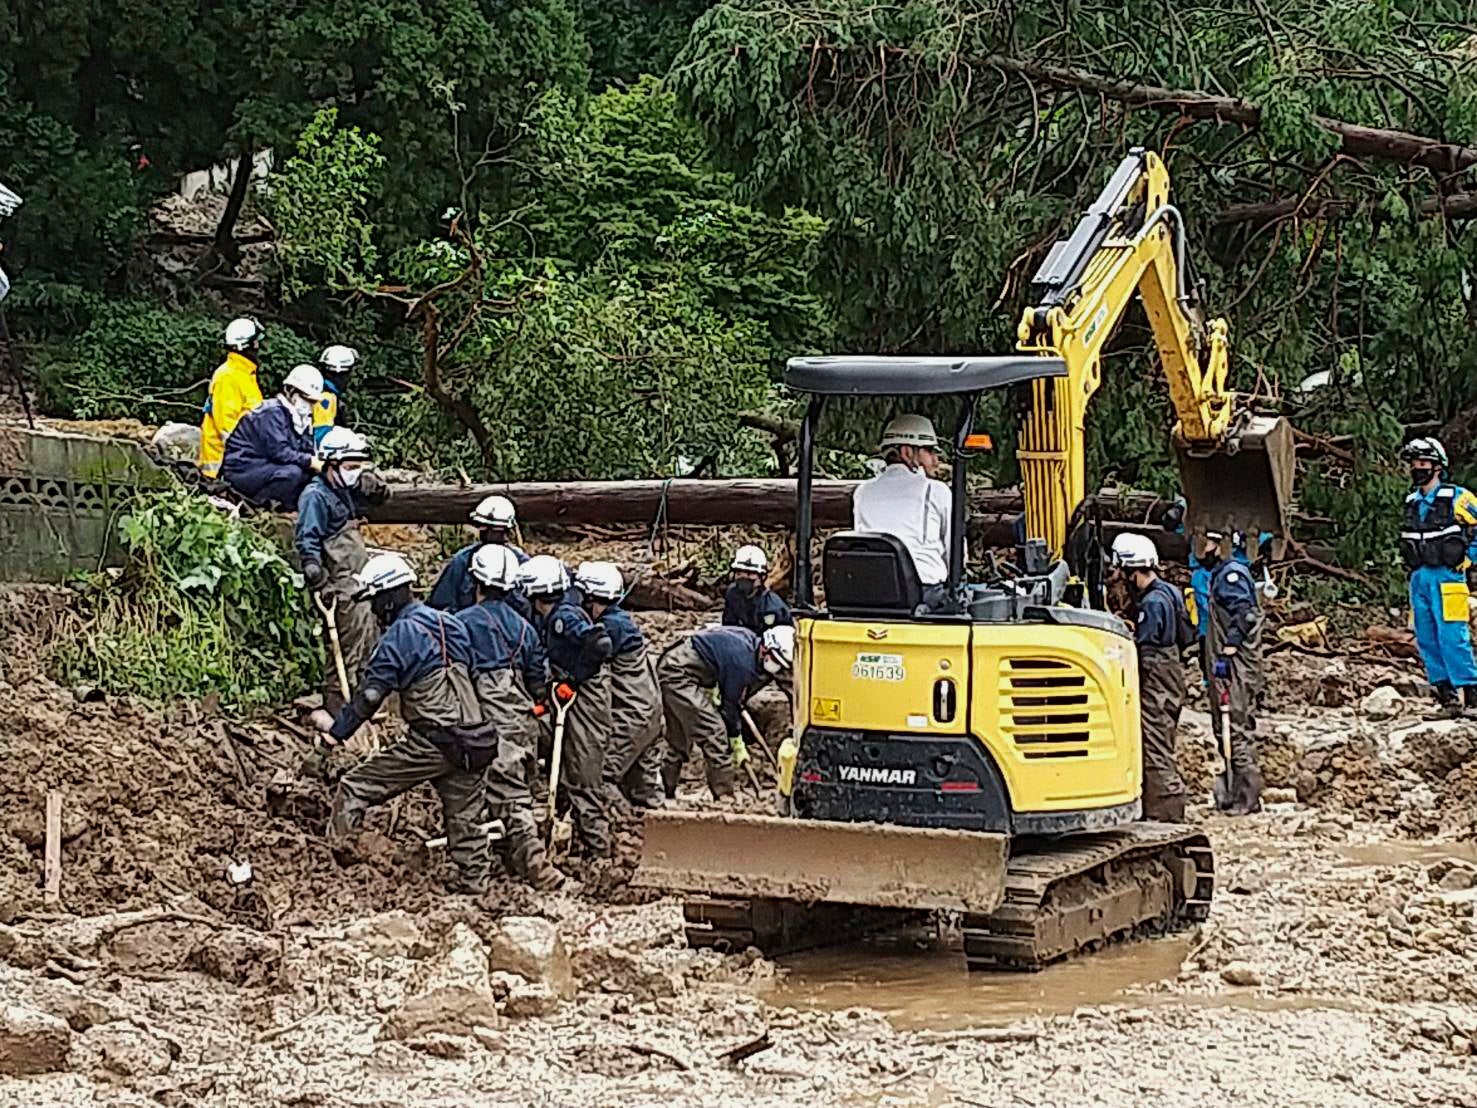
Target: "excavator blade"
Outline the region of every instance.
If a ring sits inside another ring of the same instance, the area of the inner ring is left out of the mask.
[[[999,834],[709,812],[652,811],[645,815],[642,857],[631,884],[688,894],[983,913],[993,912],[1004,898],[1008,838]]]
[[[1182,489],[1187,503],[1186,532],[1195,537],[1210,529],[1228,532],[1238,529],[1247,533],[1254,554],[1258,532],[1270,532],[1274,537],[1272,556],[1281,558],[1288,535],[1294,485],[1295,447],[1292,426],[1282,417],[1249,416],[1217,449],[1177,443]]]

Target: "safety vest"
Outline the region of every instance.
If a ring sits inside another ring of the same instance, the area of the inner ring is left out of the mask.
[[[1436,492],[1425,519],[1421,519],[1422,493],[1417,489],[1406,497],[1400,541],[1400,550],[1406,569],[1412,570],[1425,566],[1458,569],[1466,559],[1467,539],[1464,528],[1456,519],[1454,508],[1458,487],[1444,484]]]

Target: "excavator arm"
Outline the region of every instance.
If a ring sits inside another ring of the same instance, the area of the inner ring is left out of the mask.
[[[1285,420],[1258,418],[1237,409],[1235,395],[1227,389],[1228,328],[1224,319],[1205,320],[1190,265],[1183,218],[1170,201],[1170,174],[1156,153],[1136,148],[1125,159],[1069,237],[1057,241],[1033,278],[1034,304],[1025,310],[1018,330],[1018,350],[1063,359],[1069,371],[1063,378],[1035,381],[1018,451],[1025,493],[1027,535],[1043,539],[1058,556],[1065,551],[1070,520],[1086,499],[1085,432],[1087,409],[1102,383],[1101,353],[1136,296],[1144,306],[1177,418],[1174,433],[1191,532],[1211,527],[1267,531],[1282,539],[1291,493],[1293,459],[1291,432]]]

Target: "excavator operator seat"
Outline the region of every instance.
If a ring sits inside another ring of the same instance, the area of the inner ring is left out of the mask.
[[[845,617],[878,617],[911,618],[922,604],[922,587],[910,552],[896,535],[880,533],[848,531],[834,534],[826,540],[823,553],[823,572],[827,609],[834,615]]]

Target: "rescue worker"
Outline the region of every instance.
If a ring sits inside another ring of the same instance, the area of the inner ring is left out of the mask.
[[[1132,598],[1140,683],[1143,773],[1142,812],[1144,819],[1177,823],[1184,822],[1186,789],[1179,768],[1175,751],[1178,725],[1186,694],[1181,653],[1194,640],[1182,592],[1157,575],[1158,557],[1154,542],[1144,535],[1120,534],[1112,544],[1112,563],[1127,579]]]
[[[487,776],[499,777],[497,729],[484,721],[471,676],[472,648],[465,626],[450,615],[430,608],[412,598],[415,573],[402,556],[389,553],[373,556],[357,576],[357,600],[367,600],[383,632],[351,701],[339,711],[326,732],[333,742],[346,743],[391,693],[399,692],[401,715],[410,727],[406,737],[351,769],[340,781],[331,812],[330,829],[338,837],[359,828],[368,809],[428,781],[440,796],[449,855],[458,870],[459,891],[481,892],[489,878],[488,828],[482,823]],[[498,779],[497,788],[514,790],[515,784]]]
[[[762,637],[744,627],[705,627],[667,648],[657,666],[666,726],[667,748],[661,772],[666,797],[674,798],[683,767],[695,745],[703,755],[708,788],[715,800],[730,797],[734,792],[733,743],[741,740],[742,714],[749,697],[774,679],[787,679],[794,665],[795,629],[791,626],[769,628]],[[715,707],[710,692],[717,689],[720,703]]]
[[[264,402],[258,378],[264,330],[255,319],[243,317],[230,321],[225,330],[226,359],[213,373],[207,392],[201,423],[201,441],[197,464],[203,476],[213,479],[219,476],[227,439],[244,414]]]
[[[1233,554],[1238,547],[1244,555],[1244,536],[1239,531],[1232,535],[1233,557],[1221,558],[1219,550],[1207,550],[1200,560],[1213,562],[1209,598],[1210,620],[1206,645],[1212,660],[1210,674],[1210,705],[1214,742],[1221,743],[1223,711],[1228,709],[1230,721],[1230,787],[1225,796],[1218,797],[1218,805],[1232,814],[1247,814],[1260,810],[1263,779],[1257,762],[1255,700],[1261,684],[1261,639],[1263,619],[1249,563]],[[1227,695],[1227,709],[1222,709],[1221,691]]]
[[[1477,583],[1477,497],[1467,490],[1445,480],[1450,465],[1443,445],[1434,437],[1414,439],[1401,450],[1401,458],[1408,464],[1412,488],[1405,501],[1400,536],[1401,557],[1409,575],[1409,593],[1418,648],[1441,712],[1453,716],[1477,713],[1477,668],[1474,664],[1468,624],[1468,583]]]
[[[661,753],[657,743],[662,723],[660,694],[644,637],[632,616],[619,605],[625,593],[624,580],[617,566],[608,562],[586,562],[581,564],[573,580],[594,620],[605,628],[612,643],[612,655],[607,665],[610,676],[612,708],[603,772],[608,800],[619,796],[635,808],[659,808],[664,805],[660,779]]]
[[[522,566],[530,557],[520,548],[509,541],[516,524],[516,511],[511,501],[504,496],[492,495],[481,500],[470,515],[471,522],[479,528],[477,541],[463,547],[455,554],[441,572],[428,601],[432,607],[455,612],[470,606],[475,602],[475,584],[470,572],[472,558],[481,546],[488,543],[505,546],[511,550]],[[519,592],[510,593],[509,602],[527,619],[530,613],[526,599]]]
[[[325,348],[319,356],[318,366],[323,378],[324,386],[321,398],[315,406],[313,412],[313,434],[316,442],[321,440],[331,427],[343,423],[343,395],[351,372],[357,364],[359,355],[356,350],[344,345],[334,344]]]
[[[722,625],[741,626],[760,634],[769,627],[793,625],[793,617],[787,604],[767,586],[769,563],[764,551],[756,545],[745,545],[738,548],[730,566],[732,582],[726,591],[722,620]]]
[[[522,564],[518,580],[532,606],[534,626],[540,631],[550,664],[554,696],[566,712],[560,781],[572,812],[577,846],[586,857],[598,859],[609,855],[612,843],[603,790],[604,762],[612,709],[612,692],[608,662],[614,649],[607,628],[593,620],[579,601],[579,591],[571,591],[567,570],[555,556],[539,555]]]
[[[324,709],[334,716],[343,707],[375,645],[379,632],[368,603],[354,598],[359,586],[354,578],[370,560],[359,528],[364,507],[385,498],[365,488],[370,455],[366,440],[345,428],[332,428],[317,446],[324,470],[309,483],[299,500],[294,542],[307,586],[331,612],[349,688],[341,688],[334,658],[333,633],[325,634],[325,648],[329,652],[324,667]]]
[[[934,606],[942,601],[948,569],[952,496],[947,485],[933,478],[939,469],[938,439],[931,421],[918,414],[896,416],[884,429],[880,444],[886,466],[881,473],[859,485],[853,496],[853,526],[856,531],[886,533],[898,537],[911,554],[928,605]]]
[[[454,616],[466,628],[471,643],[473,683],[485,718],[497,730],[498,750],[488,781],[488,810],[505,825],[504,854],[509,869],[538,889],[550,890],[561,886],[564,877],[549,862],[538,834],[529,784],[529,773],[536,760],[539,732],[535,714],[537,702],[546,697],[549,677],[547,658],[534,628],[507,603],[507,596],[516,590],[519,564],[511,551],[502,545],[484,544],[472,559],[471,572],[477,587],[477,603]]]
[[[316,455],[312,431],[313,410],[323,392],[322,376],[315,367],[305,364],[294,367],[284,380],[280,394],[243,415],[227,441],[220,475],[238,493],[255,504],[294,510],[304,489],[323,464]]]

